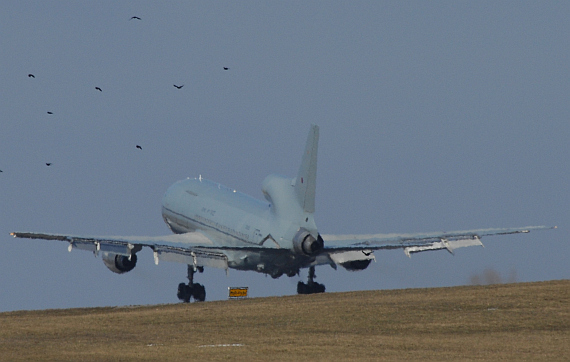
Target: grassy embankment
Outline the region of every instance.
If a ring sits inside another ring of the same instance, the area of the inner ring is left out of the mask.
[[[0,360],[241,360],[253,361],[280,360],[394,360],[413,359],[436,360],[478,359],[495,360],[570,360],[570,280],[559,281],[445,288],[335,293],[170,305],[38,311],[0,313]]]

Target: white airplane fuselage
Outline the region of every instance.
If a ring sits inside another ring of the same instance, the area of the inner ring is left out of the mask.
[[[262,201],[232,189],[202,178],[186,179],[173,184],[165,193],[162,204],[162,217],[172,232],[180,234],[188,232],[199,231],[212,237],[221,246],[252,246],[246,251],[224,251],[228,257],[228,266],[235,269],[259,271],[277,277],[283,274],[294,275],[303,267],[310,265],[315,259],[313,255],[322,244],[315,225],[312,213],[304,212],[295,200],[293,184],[295,180],[276,175],[270,175],[264,180],[262,189],[267,201]],[[308,235],[310,240],[303,244]]]

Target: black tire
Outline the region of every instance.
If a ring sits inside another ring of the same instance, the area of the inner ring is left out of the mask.
[[[206,295],[205,287],[203,285],[199,284],[194,284],[193,287],[192,295],[195,301],[201,302],[205,301]]]
[[[313,293],[324,293],[325,291],[325,285],[317,283],[314,283],[313,288]]]
[[[192,290],[184,283],[180,283],[178,286],[178,290],[177,295],[178,299],[186,303],[188,303],[189,302],[192,295]]]

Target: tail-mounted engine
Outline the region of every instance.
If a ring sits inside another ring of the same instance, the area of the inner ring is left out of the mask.
[[[319,234],[317,239],[309,233],[310,232],[302,227],[296,234],[293,241],[294,250],[298,253],[308,255],[314,255],[319,253],[323,249],[324,243],[323,239]]]
[[[136,266],[137,258],[136,254],[131,254],[130,258],[127,256],[110,253],[104,253],[102,258],[104,263],[107,267],[107,268],[115,273],[120,274],[131,271]]]

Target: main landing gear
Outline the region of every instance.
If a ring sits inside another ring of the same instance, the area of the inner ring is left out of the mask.
[[[316,278],[315,272],[315,268],[316,267],[312,266],[309,268],[308,281],[306,284],[300,281],[298,282],[297,289],[297,294],[304,294],[325,293],[325,286],[314,281],[315,276]]]
[[[197,283],[193,283],[193,278],[195,271],[193,266],[188,265],[188,284],[182,283],[178,284],[178,290],[177,297],[182,301],[188,303],[192,297],[196,301],[200,302],[205,300],[206,294],[205,287],[202,285]],[[203,267],[198,267],[195,269],[201,273],[203,272]]]

